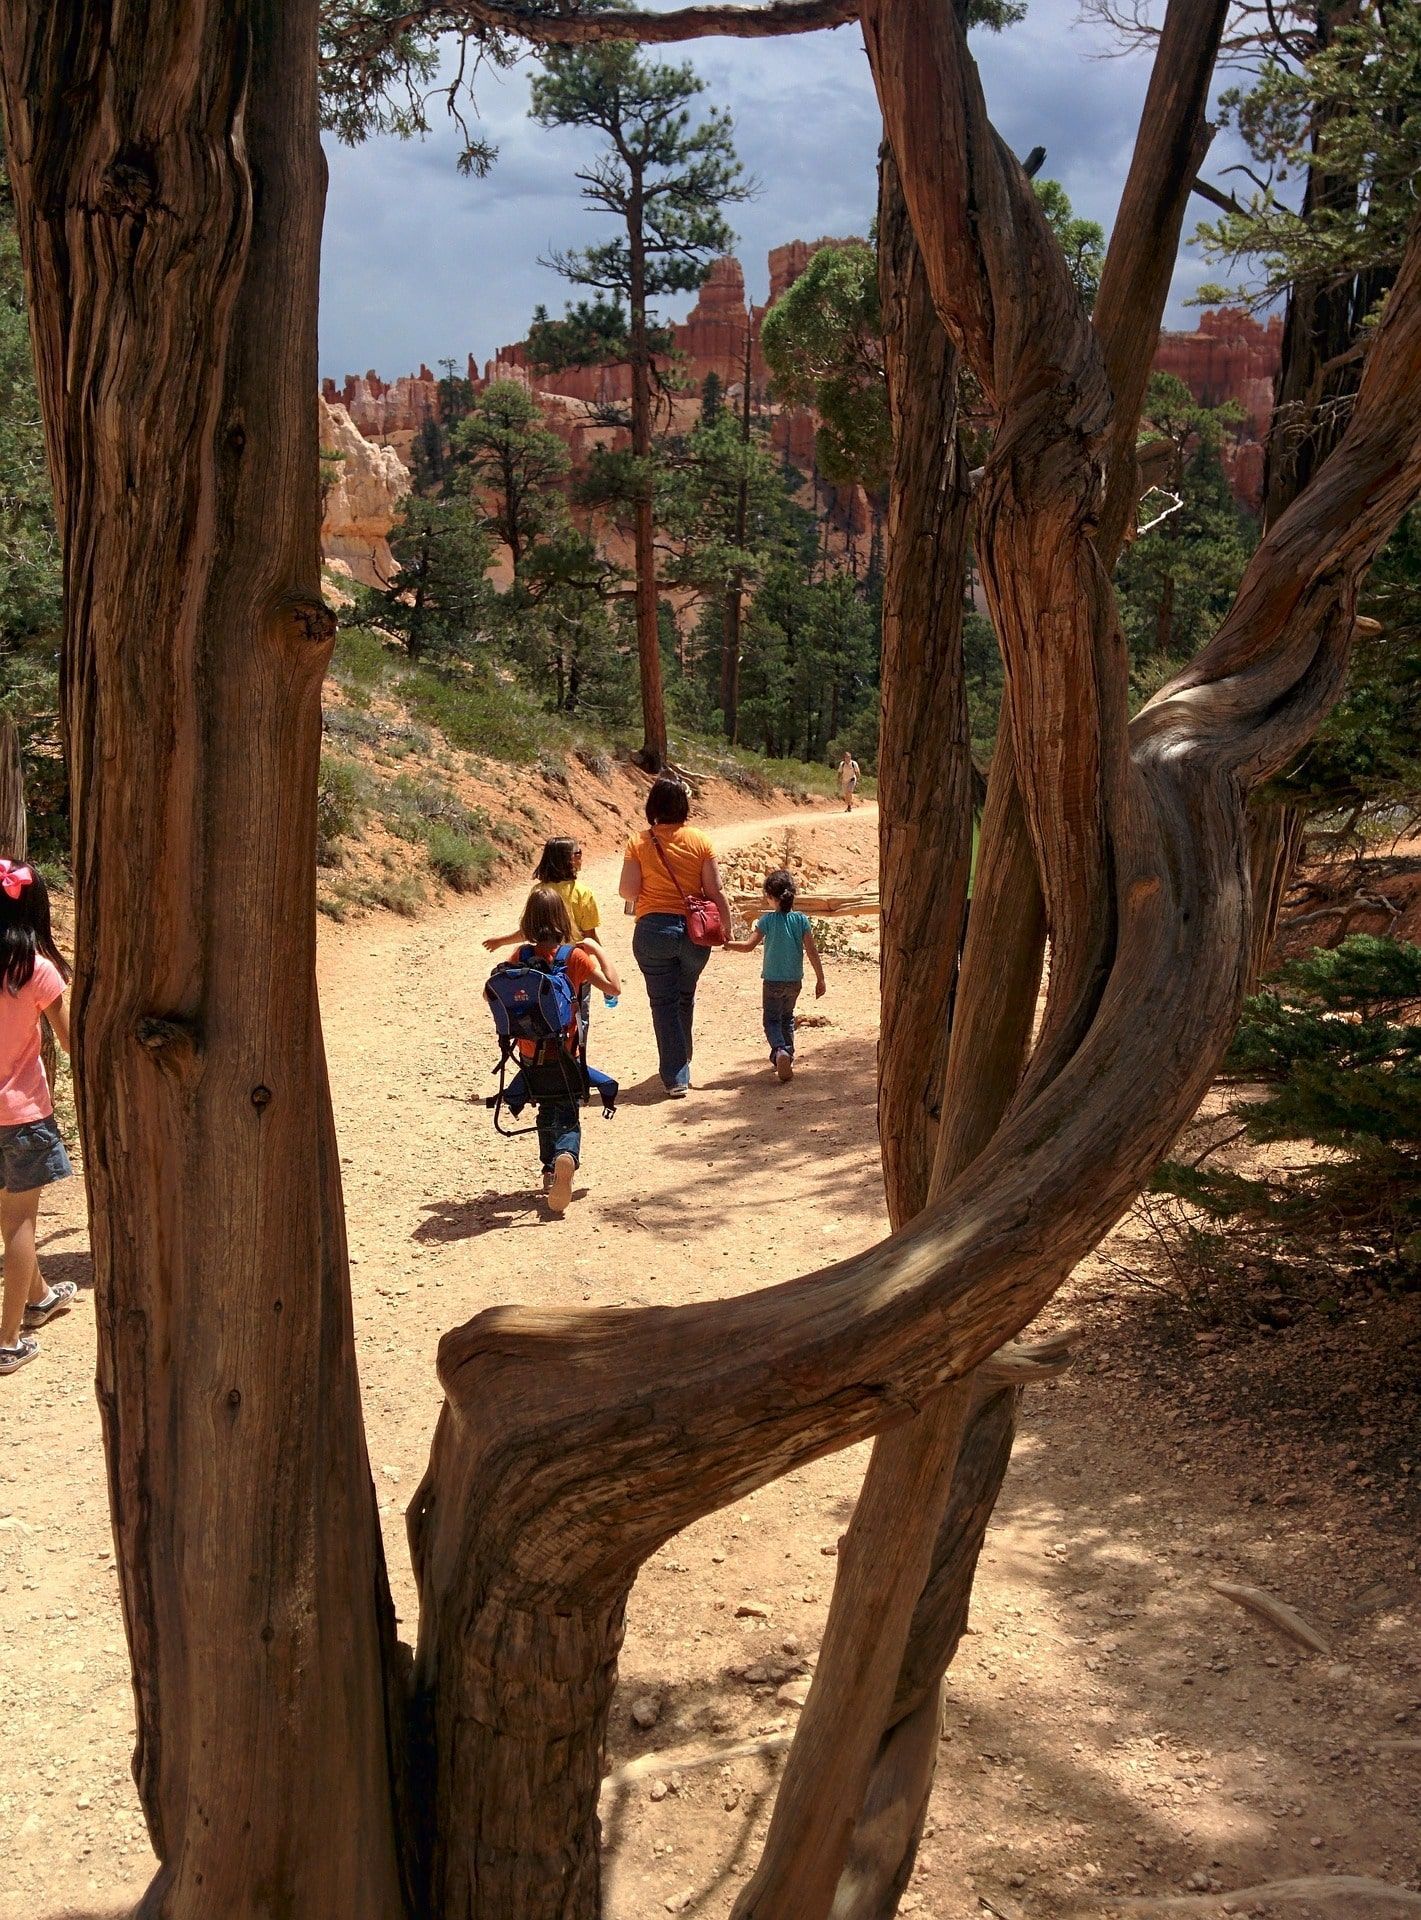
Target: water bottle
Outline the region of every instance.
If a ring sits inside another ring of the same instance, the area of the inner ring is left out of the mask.
[[[603,997],[605,1007],[610,1010],[616,1008],[619,1003],[619,996],[612,994],[604,994]]]

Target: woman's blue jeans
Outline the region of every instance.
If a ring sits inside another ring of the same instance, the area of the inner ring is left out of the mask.
[[[667,1088],[687,1085],[693,1050],[693,1022],[696,987],[711,950],[694,944],[687,938],[685,917],[680,914],[648,913],[637,919],[633,936],[633,954],[646,982],[657,1048],[660,1077]]]

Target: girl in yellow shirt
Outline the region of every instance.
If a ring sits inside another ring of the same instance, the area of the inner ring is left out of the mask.
[[[552,888],[559,893],[567,905],[575,939],[598,938],[600,919],[598,903],[590,888],[583,885],[578,877],[583,863],[583,851],[579,843],[569,837],[555,837],[546,842],[539,862],[534,871],[534,883]],[[488,937],[483,943],[486,950],[493,952],[504,946],[520,944],[525,936],[516,928],[512,933]]]

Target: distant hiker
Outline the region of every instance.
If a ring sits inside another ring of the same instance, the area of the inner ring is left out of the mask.
[[[534,881],[556,891],[567,905],[575,939],[599,941],[600,913],[595,894],[578,879],[583,862],[582,846],[571,837],[555,837],[546,841],[539,862],[534,871]],[[494,952],[505,946],[517,945],[524,937],[520,929],[487,938],[482,942],[487,951]],[[584,1045],[588,1037],[591,987],[584,984],[579,993],[580,1020]]]
[[[31,1332],[71,1306],[77,1291],[73,1281],[45,1286],[36,1255],[36,1226],[43,1187],[70,1175],[72,1167],[54,1119],[52,1098],[41,1056],[41,1016],[47,1017],[60,1046],[69,1051],[69,1033],[65,989],[71,972],[53,940],[48,892],[39,872],[28,865],[0,859],[0,1179],[0,1235],[4,1251],[3,1301],[0,1305],[0,1375],[12,1373],[37,1356],[40,1347]]]
[[[496,968],[485,990],[508,1058],[515,1051],[521,1066],[513,1081],[495,1097],[495,1123],[500,1104],[517,1116],[530,1098],[535,1103],[543,1182],[551,1212],[559,1216],[566,1212],[581,1156],[581,1102],[595,1090],[608,1111],[615,1105],[617,1083],[587,1067],[577,1013],[577,991],[590,983],[613,997],[621,992],[617,968],[594,942],[575,943],[567,904],[555,888],[542,886],[530,891],[519,928],[525,941],[511,962]]]
[[[686,823],[691,799],[684,783],[665,775],[653,782],[644,805],[649,828],[629,841],[619,884],[620,895],[635,907],[633,953],[646,983],[657,1047],[660,1076],[669,1098],[683,1098],[690,1084],[695,993],[712,946],[723,944],[731,920],[710,840]]]
[[[792,1079],[795,1048],[795,1006],[801,991],[806,955],[816,975],[816,998],[824,995],[827,989],[822,963],[807,915],[795,908],[796,884],[790,872],[780,868],[766,875],[763,892],[772,910],[761,914],[747,939],[726,943],[729,950],[749,953],[763,942],[762,989],[764,1032],[770,1051],[771,1064],[782,1083]]]
[[[838,781],[840,794],[845,804],[846,811],[851,812],[853,808],[853,799],[860,778],[860,767],[849,750],[845,749],[838,767]]]

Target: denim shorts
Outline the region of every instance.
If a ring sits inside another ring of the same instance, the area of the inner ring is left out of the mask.
[[[10,1192],[17,1193],[39,1188],[71,1176],[73,1168],[52,1114],[41,1119],[0,1128],[0,1185]]]

